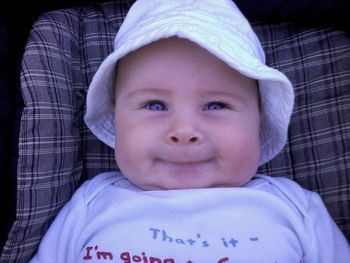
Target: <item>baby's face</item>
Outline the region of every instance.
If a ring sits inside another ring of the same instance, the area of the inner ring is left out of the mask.
[[[132,183],[146,190],[222,187],[238,187],[248,182],[255,173],[259,162],[259,98],[257,85],[255,81],[240,74],[203,49],[188,41],[172,38],[159,41],[129,54],[121,60],[118,66],[115,114],[116,130],[116,141],[115,154],[118,165],[122,172]]]

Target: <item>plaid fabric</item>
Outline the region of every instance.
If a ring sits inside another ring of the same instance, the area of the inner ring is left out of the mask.
[[[19,147],[17,203],[17,219],[12,228],[0,259],[1,262],[27,262],[35,252],[42,237],[58,211],[70,198],[76,189],[81,183],[99,173],[116,169],[112,150],[102,144],[88,131],[83,122],[85,96],[88,85],[101,62],[111,51],[114,37],[132,1],[119,1],[51,12],[45,14],[35,23],[28,41],[22,64],[21,81],[25,107],[22,117]],[[350,85],[350,38],[345,32],[327,28],[302,28],[287,24],[254,24],[255,29],[265,49],[268,63],[286,73],[295,86],[296,104],[290,127],[289,140],[283,152],[259,170],[272,176],[286,176],[296,181],[306,188],[319,192],[334,219],[345,234],[350,239]]]
[[[284,176],[294,180],[307,189],[312,190],[319,193],[334,220],[350,241],[350,37],[348,32],[340,31],[329,28],[300,28],[285,24],[277,25],[256,25],[255,29],[262,42],[266,55],[268,64],[284,72],[292,81],[296,95],[294,112],[291,121],[289,131],[289,139],[283,152],[267,164],[260,168],[260,172],[273,176]]]
[[[96,140],[83,124],[84,105],[87,88],[95,72],[104,58],[112,51],[112,43],[116,33],[125,16],[130,4],[123,0],[112,3],[89,5],[84,7],[46,13],[35,22],[30,35],[22,62],[21,80],[22,90],[25,106],[22,116],[19,143],[19,148],[17,198],[17,219],[13,226],[0,258],[0,262],[27,262],[31,258],[48,226],[58,211],[69,199],[75,190],[82,182],[103,170],[115,170],[115,163],[112,151],[106,146]]]

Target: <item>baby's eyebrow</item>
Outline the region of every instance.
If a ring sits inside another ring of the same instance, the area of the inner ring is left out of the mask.
[[[143,88],[139,89],[133,90],[127,93],[126,98],[130,98],[140,96],[142,96],[146,94],[151,95],[168,95],[169,93],[169,91],[164,89],[158,88]]]
[[[170,96],[173,94],[171,90],[162,88],[148,87],[150,88],[139,88],[128,92],[125,97],[127,99],[131,99],[137,97],[141,97],[147,95],[160,96],[164,97],[166,96]],[[225,98],[235,100],[233,101],[243,102],[245,101],[244,97],[240,96],[240,95],[233,92],[228,91],[212,90],[208,90],[204,88],[199,91],[202,98],[211,99],[220,99]]]
[[[241,101],[244,101],[244,97],[240,96],[241,95],[236,94],[233,92],[223,91],[212,90],[208,91],[203,91],[203,93],[202,95],[206,97],[211,97],[216,98],[214,97],[224,98],[228,98]]]

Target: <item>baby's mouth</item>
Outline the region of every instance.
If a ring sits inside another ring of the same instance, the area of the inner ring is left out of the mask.
[[[160,151],[154,156],[153,160],[155,165],[160,168],[171,173],[178,174],[196,174],[201,173],[205,171],[217,162],[215,154],[207,149],[203,150],[196,150],[190,151]]]
[[[205,163],[207,161],[163,161],[166,162],[172,165],[179,166],[185,166],[183,167],[189,166],[193,166]]]
[[[166,166],[170,168],[177,169],[190,170],[197,169],[203,166],[208,164],[212,161],[211,159],[197,160],[170,160],[158,159],[157,162],[162,165]]]

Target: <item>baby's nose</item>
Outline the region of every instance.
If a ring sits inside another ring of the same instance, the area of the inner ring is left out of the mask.
[[[187,138],[183,136],[179,135],[173,135],[169,136],[168,140],[170,143],[181,144],[195,144],[200,142],[201,140],[199,136],[195,136],[187,137]]]
[[[183,145],[192,145],[201,144],[203,141],[204,137],[202,133],[197,130],[193,127],[189,126],[185,127],[178,127],[174,129],[167,134],[167,142],[172,144]]]

